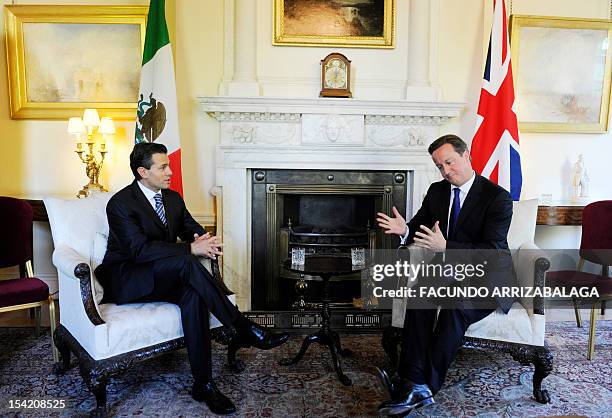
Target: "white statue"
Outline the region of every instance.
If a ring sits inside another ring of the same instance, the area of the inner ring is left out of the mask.
[[[586,168],[585,167],[583,177],[581,181],[581,188],[580,197],[583,198],[588,198],[589,196],[589,176],[588,176]]]
[[[580,198],[588,198],[588,187],[589,179],[588,175],[584,166],[584,158],[582,154],[580,154],[574,166],[572,183],[573,195],[573,199],[576,200]]]

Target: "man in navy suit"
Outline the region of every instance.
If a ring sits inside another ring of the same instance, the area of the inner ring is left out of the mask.
[[[392,217],[379,212],[377,221],[387,234],[395,234],[402,237],[402,243],[413,244],[440,253],[450,250],[480,251],[497,250],[502,257],[495,257],[499,271],[488,274],[489,286],[512,286],[511,260],[508,253],[507,235],[512,217],[512,199],[507,191],[474,172],[466,143],[455,135],[446,135],[439,138],[429,146],[428,151],[444,179],[431,185],[417,214],[408,223],[394,207]],[[415,408],[433,403],[433,396],[442,386],[448,369],[462,343],[463,337],[468,327],[489,315],[494,309],[490,305],[479,309],[470,309],[463,305],[441,309],[437,316],[437,306],[432,305],[432,309],[407,309],[404,322],[398,380],[389,379],[385,371],[381,371],[381,378],[389,387],[392,399],[379,406],[380,413],[391,415],[403,415]],[[514,301],[510,298],[497,298],[495,302],[506,314]]]
[[[194,381],[192,395],[194,399],[206,402],[212,412],[219,414],[233,413],[236,409],[232,402],[218,390],[212,378],[211,347],[209,328],[209,311],[223,324],[235,332],[238,343],[242,346],[253,346],[263,349],[269,349],[284,343],[288,338],[288,334],[272,334],[245,318],[228,299],[225,290],[202,265],[198,258],[202,256],[211,258],[222,255],[220,237],[210,237],[190,215],[181,196],[169,188],[172,174],[166,147],[161,144],[143,142],[135,145],[130,157],[130,166],[135,178],[133,183],[116,193],[109,201],[106,208],[109,225],[109,236],[107,250],[103,262],[95,271],[104,288],[104,302],[125,303],[151,301],[165,301],[177,304],[181,311],[183,330]]]

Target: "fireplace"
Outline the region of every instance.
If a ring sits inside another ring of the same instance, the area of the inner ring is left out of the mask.
[[[376,225],[376,212],[390,213],[393,206],[404,213],[407,200],[407,186],[411,178],[411,172],[352,170],[313,170],[253,169],[251,179],[252,212],[251,216],[252,234],[251,244],[252,252],[251,293],[252,309],[262,311],[296,309],[301,296],[311,303],[318,300],[319,285],[314,281],[301,281],[307,288],[302,296],[298,290],[300,277],[282,267],[282,263],[289,257],[292,248],[301,247],[309,254],[318,253],[334,254],[351,253],[351,249],[372,249],[391,248],[398,245],[400,239],[384,234]],[[332,298],[336,307],[354,307],[352,302],[360,297],[359,275],[355,274],[340,281],[332,282]]]
[[[278,205],[267,205],[268,199],[292,205],[296,195],[340,197],[341,193],[360,200],[355,206],[361,208],[371,205],[395,205],[410,218],[418,209],[429,185],[440,177],[427,152],[427,146],[443,132],[448,131],[447,124],[461,113],[464,103],[343,99],[252,97],[217,97],[198,97],[203,110],[207,129],[206,142],[217,137],[215,185],[211,191],[216,198],[216,225],[225,245],[222,263],[224,282],[235,292],[238,306],[245,312],[264,305],[267,297],[278,297],[254,286],[257,282],[253,274],[266,275],[261,263],[255,268],[253,257],[268,256],[258,243],[266,239],[268,211],[279,211]],[[299,177],[306,171],[319,173],[321,177],[314,183],[271,180],[272,170],[290,170]],[[349,173],[355,178],[363,172],[388,177],[368,184],[341,178]],[[395,188],[401,184],[394,178],[396,174],[403,175],[405,190],[404,199],[395,197]],[[394,242],[379,236],[372,218],[369,226],[375,230],[377,245],[394,247]],[[288,219],[284,219],[274,226],[279,229],[287,226]],[[279,236],[273,244],[278,252],[282,243]],[[292,214],[292,225],[297,227],[301,221]],[[367,223],[355,218],[360,227],[367,227]],[[288,326],[294,326],[301,318],[295,317]],[[382,189],[382,185],[393,186],[389,192]],[[260,193],[261,199],[253,199],[253,193]],[[273,187],[269,197],[265,187]],[[280,326],[270,319],[269,326]],[[328,126],[337,126],[338,130],[330,130]],[[361,209],[354,216],[363,216]],[[286,191],[285,184],[294,189]],[[350,187],[363,188],[356,191]],[[208,177],[201,182],[207,184]]]

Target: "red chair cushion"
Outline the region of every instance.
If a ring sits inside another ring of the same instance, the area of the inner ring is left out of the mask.
[[[20,279],[4,280],[0,280],[0,307],[4,307],[47,300],[49,295],[49,288],[46,283],[37,278],[18,278]]]
[[[608,278],[603,276],[591,273],[578,271],[566,270],[568,271],[554,271],[546,273],[546,285],[550,287],[561,287],[565,288],[576,287],[597,287],[600,297],[612,294],[612,278]]]

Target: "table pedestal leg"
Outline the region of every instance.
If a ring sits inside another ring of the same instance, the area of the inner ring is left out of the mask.
[[[308,336],[304,339],[300,350],[294,358],[280,360],[282,365],[292,365],[297,363],[302,359],[310,345],[315,342],[328,347],[331,354],[333,366],[341,383],[347,386],[353,385],[350,378],[343,373],[338,354],[345,357],[353,353],[347,349],[342,349],[339,334],[330,328],[330,321],[331,313],[329,304],[331,300],[329,289],[329,275],[322,275],[323,281],[323,292],[321,316],[322,316],[322,322],[321,329],[315,333]]]

